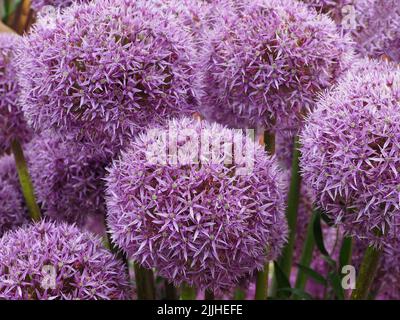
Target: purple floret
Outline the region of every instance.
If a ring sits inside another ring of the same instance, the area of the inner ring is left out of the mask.
[[[77,227],[63,223],[59,224],[52,222],[43,221],[6,233],[0,240],[0,299],[47,300],[59,299],[67,300],[129,299],[129,293],[126,270],[122,263],[115,258],[109,251],[102,246],[100,238],[88,232],[82,232]],[[50,275],[55,275],[55,282],[51,281]]]
[[[43,8],[47,6],[49,6],[62,9],[66,8],[70,6],[74,3],[76,2],[77,3],[88,2],[91,0],[31,0],[31,7],[34,11],[39,12]]]
[[[400,210],[399,200],[400,194],[400,177],[398,170],[400,163],[400,146],[398,142],[400,134],[400,76],[399,69],[394,65],[367,60],[359,62],[339,86],[326,95],[319,101],[317,109],[309,117],[305,128],[301,135],[302,152],[301,165],[304,181],[315,191],[317,203],[331,216],[335,223],[343,225],[345,233],[367,240],[371,244],[378,244],[388,235]]]
[[[29,141],[32,137],[32,133],[26,122],[22,111],[18,103],[20,91],[17,81],[16,75],[15,56],[15,51],[19,39],[17,35],[6,33],[0,33],[0,155],[6,152],[10,151],[12,140],[17,139],[22,143]]]
[[[85,4],[75,4],[61,13],[57,12],[52,16],[46,16],[36,24],[31,32],[24,40],[19,57],[20,80],[22,91],[23,110],[34,128],[40,130],[54,129],[61,133],[73,135],[76,140],[96,146],[108,158],[118,153],[122,146],[127,145],[135,135],[149,125],[163,122],[169,118],[184,114],[191,114],[194,108],[196,76],[193,59],[194,46],[188,33],[173,20],[168,19],[148,1],[101,0]]]
[[[36,137],[28,146],[29,162],[29,168],[38,202],[41,204],[44,215],[53,219],[75,223],[80,226],[91,225],[96,229],[104,218],[105,214],[104,187],[105,164],[99,156],[92,152],[84,145],[57,135],[52,132],[48,131]]]
[[[0,160],[0,237],[7,231],[13,229],[22,225],[28,221],[28,214],[20,187],[17,173],[13,157],[11,156],[3,156]]]
[[[185,282],[200,289],[212,289],[217,291],[226,291],[238,284],[239,279],[263,267],[265,262],[277,258],[286,242],[287,226],[284,211],[285,188],[282,174],[279,170],[275,159],[266,155],[262,147],[256,144],[248,137],[220,125],[185,118],[169,122],[169,132],[179,132],[178,137],[169,136],[169,143],[180,145],[178,152],[185,161],[175,163],[173,154],[163,163],[156,163],[147,156],[155,146],[164,150],[152,129],[139,136],[111,167],[107,178],[107,195],[108,221],[113,241],[133,259],[147,268],[155,268],[160,275],[179,285]],[[199,152],[197,143],[188,143],[182,132],[195,132],[199,136],[205,132],[216,146],[233,136],[254,151],[254,166],[251,173],[238,175],[243,163],[236,161],[230,164],[223,163],[231,157],[221,150],[199,156],[201,164],[187,164],[184,155],[193,155]],[[211,153],[215,157],[210,161]]]
[[[352,44],[349,38],[339,34],[333,21],[324,15],[318,15],[315,10],[310,10],[306,5],[296,1],[270,0],[255,0],[237,4],[240,9],[222,17],[216,27],[207,37],[199,62],[203,83],[202,107],[200,111],[206,118],[234,127],[265,127],[268,131],[281,130],[297,131],[304,116],[315,104],[314,100],[319,92],[331,86],[349,65],[352,55]]]

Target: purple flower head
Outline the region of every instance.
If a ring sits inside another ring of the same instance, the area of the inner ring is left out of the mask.
[[[102,246],[100,238],[88,232],[82,232],[76,227],[68,224],[42,221],[7,233],[0,239],[0,298],[14,300],[20,299],[29,300],[51,300],[56,299],[69,300],[76,299],[83,300],[106,299],[127,299],[129,295],[126,270],[122,263],[115,258],[109,251]]]
[[[396,62],[400,62],[400,2],[397,0],[359,0],[355,2],[355,27],[351,31],[353,37],[356,43],[357,52],[363,56],[374,58],[384,57]]]
[[[400,148],[398,141],[400,134],[400,108],[399,104],[400,94],[400,70],[393,65],[367,60],[363,60],[355,65],[354,70],[334,89],[319,100],[318,107],[309,117],[305,128],[301,135],[302,151],[301,164],[304,180],[315,192],[317,202],[331,217],[338,224],[343,224],[345,233],[361,238],[365,238],[372,244],[376,244],[387,235],[394,223],[394,219],[399,212],[400,178],[398,171],[400,155]]]
[[[44,8],[44,7],[49,6],[62,9],[71,6],[74,2],[80,3],[85,2],[89,2],[89,0],[31,0],[31,7],[34,11],[39,12]]]
[[[53,219],[65,221],[83,226],[88,223],[98,223],[92,220],[104,219],[105,212],[104,189],[105,164],[97,157],[88,151],[87,147],[75,141],[66,139],[48,131],[36,137],[30,144],[28,152],[29,156],[29,167],[31,175],[38,201],[42,206],[45,215]]]
[[[180,286],[183,281],[200,289],[212,289],[217,291],[227,291],[235,286],[241,278],[263,267],[264,263],[277,257],[286,241],[287,227],[284,212],[285,189],[282,175],[274,158],[267,156],[262,148],[249,137],[215,123],[201,122],[187,118],[170,121],[168,128],[154,128],[139,136],[111,167],[107,179],[107,218],[113,241],[133,259],[147,268],[155,268],[160,275]],[[239,160],[242,149],[236,149],[240,141],[247,150],[253,150],[253,163],[251,173],[242,172],[244,163]],[[235,157],[224,147],[229,146],[229,141],[233,141]],[[148,155],[153,153],[160,156],[154,159]],[[180,161],[175,161],[177,155]]]
[[[17,139],[22,143],[29,141],[31,139],[32,133],[28,127],[24,118],[23,113],[18,104],[19,92],[19,88],[16,77],[15,58],[15,49],[19,40],[18,36],[10,33],[0,33],[0,154],[1,154],[10,150],[12,140]]]
[[[163,15],[148,1],[108,0],[99,0],[88,4],[74,5],[60,13],[45,17],[36,24],[29,36],[25,38],[19,58],[20,78],[24,111],[35,129],[41,130],[52,128],[63,134],[68,133],[84,143],[95,144],[97,148],[104,151],[107,157],[118,152],[122,146],[129,143],[131,138],[148,125],[162,122],[171,117],[191,113],[196,99],[194,90],[196,79],[193,60],[194,46],[188,33],[172,20]]]
[[[201,112],[209,119],[226,124],[233,127],[261,126],[272,132],[276,129],[297,131],[305,112],[314,107],[314,99],[318,93],[332,85],[347,67],[352,54],[350,39],[339,34],[334,23],[326,16],[317,14],[314,10],[309,10],[306,5],[296,1],[270,0],[244,1],[237,14],[226,15],[218,24],[214,31],[209,35],[199,63],[203,83],[202,106]]]
[[[314,8],[317,12],[326,14],[330,16],[338,25],[341,25],[343,19],[346,15],[351,14],[351,10],[356,2],[360,0],[302,0],[302,2],[306,3],[310,8]]]
[[[19,183],[16,168],[12,156],[3,156],[0,160],[0,238],[4,232],[20,226],[28,221],[28,213],[25,206],[24,199],[19,187]]]

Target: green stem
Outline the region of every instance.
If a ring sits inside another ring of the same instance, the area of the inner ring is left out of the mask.
[[[183,284],[181,288],[181,300],[195,300],[196,298],[196,289],[193,287],[188,286],[187,284]]]
[[[308,223],[306,238],[304,242],[299,264],[308,268],[312,259],[315,244],[314,239],[314,234],[313,230],[314,222],[317,216],[317,212],[314,211],[312,214],[309,224]],[[302,290],[304,290],[305,286],[307,282],[307,274],[300,268],[298,268],[297,278],[296,279],[295,288]]]
[[[40,210],[35,197],[33,185],[30,177],[26,161],[21,145],[18,140],[13,140],[11,144],[11,149],[14,155],[15,162],[23,195],[29,212],[30,218],[34,221],[38,221],[41,219],[41,215]]]
[[[205,300],[213,300],[215,299],[214,292],[210,290],[206,290],[205,293]]]
[[[164,280],[165,290],[165,296],[167,300],[177,300],[178,298],[178,294],[176,289],[174,285],[167,280]]]
[[[244,289],[243,291],[243,289],[239,287],[235,289],[234,296],[234,300],[245,300],[246,298],[246,293]]]
[[[297,221],[297,215],[299,203],[300,191],[301,179],[299,167],[299,159],[300,155],[299,146],[300,148],[298,137],[295,138],[291,174],[291,179],[288,197],[288,203],[286,211],[286,215],[289,229],[289,233],[288,242],[283,251],[282,255],[280,259],[279,264],[282,270],[288,279],[290,278],[291,269],[292,265],[293,253],[296,233]]]
[[[149,269],[146,269],[141,266],[137,263],[135,263],[134,266],[136,282],[137,296],[139,300],[154,300],[155,298],[155,291],[154,278],[153,271]]]
[[[268,285],[269,263],[267,262],[264,267],[263,271],[259,271],[257,274],[255,300],[265,300],[267,299]]]
[[[275,154],[275,134],[271,133],[267,131],[265,131],[264,134],[264,139],[265,149],[270,155]]]
[[[369,246],[366,251],[360,268],[359,274],[357,278],[356,287],[352,293],[351,298],[353,300],[367,300],[369,292],[379,266],[379,261],[382,254],[382,250]]]
[[[263,300],[267,299],[268,291],[268,280],[269,268],[269,264],[268,260],[265,264],[265,265],[263,270],[257,272],[256,288],[255,299],[258,300]],[[265,131],[264,134],[264,138],[265,150],[272,156],[275,152],[275,134]]]

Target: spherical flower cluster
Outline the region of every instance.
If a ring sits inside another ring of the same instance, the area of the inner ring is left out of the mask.
[[[45,132],[38,136],[30,143],[28,152],[29,156],[29,168],[38,202],[41,203],[42,208],[45,215],[53,219],[65,221],[83,226],[87,223],[91,223],[95,220],[104,218],[105,213],[104,192],[104,188],[105,164],[94,154],[90,153],[86,146],[59,136],[51,132]]]
[[[354,8],[354,4],[360,0],[301,0],[304,2],[311,8],[317,10],[317,12],[326,14],[330,16],[338,25],[341,25],[342,21],[347,15],[352,13],[352,9]]]
[[[400,62],[400,2],[397,0],[358,0],[355,4],[355,26],[351,30],[352,35],[356,43],[356,49],[361,55],[373,58],[380,58],[384,57],[396,62]]]
[[[107,157],[114,154],[135,135],[148,125],[165,121],[168,118],[192,112],[196,98],[194,90],[196,79],[193,60],[194,46],[188,33],[157,10],[148,1],[100,0],[88,4],[74,5],[63,12],[45,18],[37,23],[22,45],[19,63],[23,108],[27,117],[35,129],[45,129],[52,128],[62,133],[74,135],[75,139],[90,144],[95,144],[97,148],[104,151]]]
[[[203,82],[202,111],[206,118],[235,127],[262,126],[271,131],[276,129],[296,131],[307,111],[314,107],[314,99],[318,92],[331,86],[348,66],[352,55],[352,44],[349,38],[339,34],[334,23],[328,17],[318,14],[313,10],[309,10],[306,5],[296,1],[270,0],[245,1],[239,13],[221,19],[214,31],[209,35],[199,62]]]
[[[0,299],[48,300],[59,299],[66,300],[79,299],[83,300],[106,299],[128,299],[127,280],[127,274],[123,264],[114,257],[107,249],[103,248],[99,238],[88,232],[82,232],[76,227],[64,223],[60,224],[43,221],[32,225],[23,227],[5,234],[0,240]]]
[[[10,150],[12,140],[17,139],[21,142],[28,142],[32,134],[26,123],[21,109],[18,104],[19,92],[19,88],[16,77],[15,58],[15,54],[14,50],[18,41],[18,36],[10,33],[0,33],[0,154],[1,154]]]
[[[262,268],[264,263],[277,257],[286,241],[287,227],[284,212],[285,189],[282,174],[278,169],[275,159],[266,155],[263,148],[241,133],[216,124],[185,118],[169,122],[168,128],[156,128],[140,135],[113,165],[107,178],[107,195],[108,221],[113,241],[133,259],[147,268],[156,268],[159,274],[178,285],[185,282],[200,289],[211,289],[221,291],[232,289],[240,278]]]
[[[76,2],[80,3],[85,2],[89,2],[89,0],[31,0],[31,7],[34,11],[39,12],[40,12],[43,7],[49,6],[62,9],[70,6],[74,3]]]
[[[306,186],[302,185],[300,191],[298,211],[297,215],[296,236],[296,241],[294,247],[294,260],[299,263],[307,233],[307,229],[311,219],[313,211],[313,196],[310,190]]]
[[[0,238],[4,232],[20,226],[28,221],[28,213],[26,209],[22,192],[20,191],[18,178],[14,162],[13,156],[5,156],[0,159]]]
[[[301,135],[302,152],[301,163],[304,180],[315,192],[317,202],[331,217],[335,222],[343,225],[346,233],[361,238],[365,238],[372,244],[376,244],[387,235],[394,223],[394,219],[399,212],[400,178],[398,171],[400,164],[400,148],[398,141],[400,134],[400,116],[399,109],[400,89],[400,76],[399,69],[389,64],[364,60],[362,67],[358,66],[345,78],[341,84],[320,100],[318,107],[309,117],[305,128]]]

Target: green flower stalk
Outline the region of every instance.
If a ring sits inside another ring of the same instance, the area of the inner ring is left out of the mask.
[[[372,284],[379,266],[379,262],[382,255],[383,250],[373,247],[374,246],[369,246],[366,251],[360,268],[359,274],[356,281],[356,287],[352,293],[351,298],[353,300],[366,300],[370,291]]]
[[[289,229],[289,236],[287,245],[283,248],[283,253],[280,260],[279,259],[279,264],[286,277],[290,278],[293,256],[294,245],[296,233],[297,219],[297,214],[299,205],[300,189],[301,183],[301,179],[299,167],[299,157],[300,159],[299,142],[298,137],[295,137],[294,149],[293,153],[291,175],[291,179],[288,197],[288,203],[286,211],[286,215],[288,223]]]
[[[21,145],[18,140],[14,139],[11,144],[11,149],[14,156],[15,161],[17,169],[19,179],[22,191],[30,217],[34,221],[38,221],[41,219],[41,215],[39,207],[36,200],[33,185],[29,173],[26,160]]]

